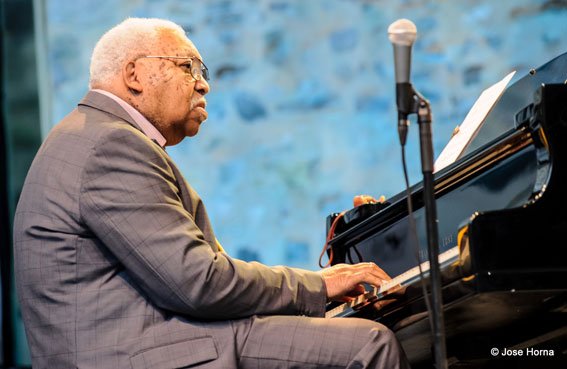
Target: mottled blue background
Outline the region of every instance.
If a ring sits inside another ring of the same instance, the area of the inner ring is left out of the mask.
[[[324,0],[295,1],[289,0],[191,1],[169,0],[48,0],[47,5],[47,29],[49,81],[53,102],[51,126],[67,114],[87,91],[89,57],[96,41],[106,30],[129,16],[168,18],[183,26],[199,49],[212,74],[211,92],[208,96],[209,118],[198,135],[168,150],[188,180],[205,200],[218,239],[230,254],[243,259],[317,269],[317,259],[324,242],[325,218],[329,213],[351,208],[353,195],[366,194],[391,196],[403,190],[400,150],[397,138],[392,48],[387,37],[387,28],[396,19],[409,18],[416,24],[419,34],[413,53],[412,82],[431,102],[434,115],[435,154],[439,153],[481,92],[513,70],[519,71],[515,79],[567,50],[567,2],[559,0],[475,1],[410,0],[400,1]],[[412,124],[408,145],[409,168],[412,184],[421,178],[416,124]]]

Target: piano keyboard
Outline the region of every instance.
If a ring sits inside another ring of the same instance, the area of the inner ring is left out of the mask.
[[[402,286],[419,279],[420,275],[419,266],[416,266],[379,286],[358,296],[352,300],[336,307],[326,312],[325,317],[328,318],[349,316],[353,314],[357,311],[383,297],[389,292],[393,292]],[[459,255],[459,247],[456,246],[438,255],[441,268],[456,261]],[[421,267],[424,272],[430,269],[429,261],[421,263]]]

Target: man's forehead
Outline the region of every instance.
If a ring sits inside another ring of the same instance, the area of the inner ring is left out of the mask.
[[[182,56],[194,56],[201,57],[197,49],[190,39],[185,36],[178,33],[170,29],[164,29],[160,34],[160,45],[164,50],[162,51],[171,55]]]

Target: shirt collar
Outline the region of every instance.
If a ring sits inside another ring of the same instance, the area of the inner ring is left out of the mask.
[[[165,147],[166,141],[165,137],[158,131],[156,127],[143,116],[139,111],[134,108],[129,104],[117,96],[107,91],[99,89],[94,89],[90,91],[102,94],[112,99],[118,103],[130,116],[140,128],[146,136],[163,148]]]

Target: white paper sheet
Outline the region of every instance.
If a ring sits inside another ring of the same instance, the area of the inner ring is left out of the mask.
[[[500,81],[483,91],[465,118],[452,137],[435,162],[434,167],[434,173],[449,165],[458,159],[464,152],[478,132],[488,114],[502,95],[506,87],[516,72],[517,71],[513,71]]]

